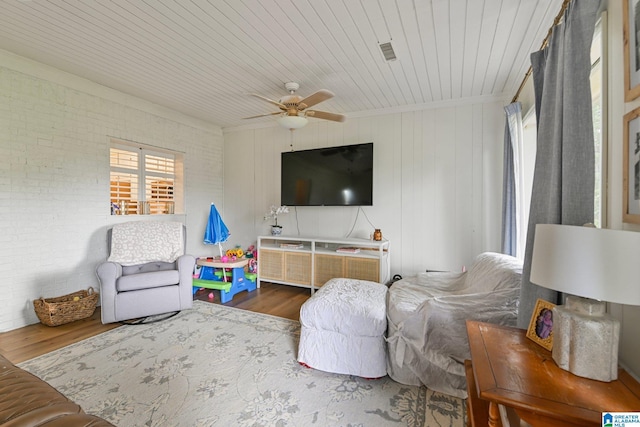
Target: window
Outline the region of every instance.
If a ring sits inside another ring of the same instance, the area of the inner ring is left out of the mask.
[[[110,197],[111,211],[112,215],[151,214],[173,214],[181,201],[181,175],[182,157],[180,153],[167,151],[156,148],[127,143],[122,141],[112,140],[110,150]]]

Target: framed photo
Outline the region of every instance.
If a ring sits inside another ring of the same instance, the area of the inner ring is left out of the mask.
[[[624,116],[623,139],[623,222],[640,224],[640,108],[636,108]]]
[[[624,46],[625,88],[625,101],[628,102],[636,98],[640,95],[640,17],[639,13],[640,5],[640,0],[623,0],[623,14]]]
[[[538,299],[535,306],[526,335],[527,337],[548,350],[551,350],[553,345],[553,309],[556,305],[541,299]]]

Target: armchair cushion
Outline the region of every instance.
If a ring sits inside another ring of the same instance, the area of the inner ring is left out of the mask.
[[[118,292],[123,292],[135,290],[139,290],[164,286],[174,285],[180,281],[179,273],[178,270],[166,270],[164,271],[149,272],[122,276],[118,280],[117,278],[116,287]]]

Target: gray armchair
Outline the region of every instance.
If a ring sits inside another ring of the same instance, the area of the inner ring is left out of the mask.
[[[177,311],[191,308],[193,303],[192,282],[195,259],[192,255],[185,255],[186,231],[183,224],[175,222],[143,221],[136,221],[116,225],[107,232],[107,241],[110,255],[108,260],[97,267],[97,274],[100,284],[101,314],[102,323],[109,323]]]

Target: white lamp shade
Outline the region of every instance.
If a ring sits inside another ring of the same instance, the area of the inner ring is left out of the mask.
[[[278,118],[277,120],[280,125],[288,129],[298,129],[303,127],[307,124],[308,120],[306,117],[300,116],[293,116],[285,115]]]
[[[548,224],[537,224],[536,228],[532,259],[530,282],[544,287],[565,293],[598,300],[630,305],[640,305],[640,233],[620,230],[600,229],[589,227]]]

